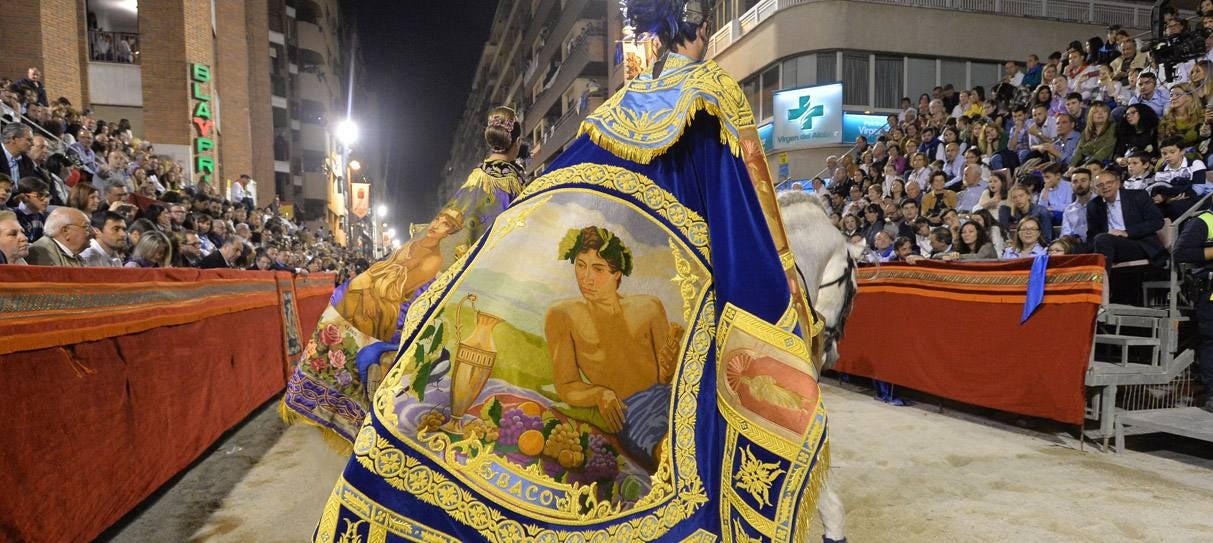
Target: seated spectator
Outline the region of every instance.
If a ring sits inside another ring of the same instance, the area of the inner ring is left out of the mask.
[[[60,207],[51,212],[47,217],[45,224],[45,235],[31,244],[27,260],[33,265],[45,266],[82,267],[79,255],[88,245],[93,231],[88,217],[80,210],[68,207]]]
[[[1000,224],[1009,229],[1011,225],[1019,224],[1026,217],[1036,217],[1037,224],[1040,228],[1039,236],[1047,243],[1052,239],[1052,213],[1039,204],[1033,203],[1031,189],[1021,184],[1015,184],[1009,191],[1010,206],[1004,208],[1005,212],[1000,218]]]
[[[1128,103],[1132,94],[1131,89],[1115,76],[1113,68],[1109,65],[1100,65],[1098,69],[1098,83],[1088,97],[1094,103],[1098,102],[1111,106]]]
[[[1078,246],[1074,238],[1063,236],[1052,242],[1048,248],[1048,254],[1051,256],[1062,256],[1076,253]]]
[[[1157,147],[1159,118],[1152,108],[1144,104],[1129,105],[1116,129],[1116,144],[1112,155],[1119,157],[1124,156],[1129,153],[1141,153],[1149,155],[1156,155],[1158,151]]]
[[[1046,161],[1056,162],[1068,166],[1072,159],[1079,143],[1080,135],[1075,129],[1075,119],[1068,113],[1056,114],[1057,136],[1050,141],[1032,146],[1033,153],[1029,156],[1040,158]]]
[[[907,262],[913,264],[925,259],[940,260],[945,260],[944,257],[953,253],[952,244],[953,239],[951,231],[946,227],[936,227],[930,231],[929,237],[927,245],[930,249],[929,254],[925,256],[911,255],[905,258]]]
[[[1041,236],[1043,229],[1040,220],[1034,216],[1024,216],[1016,225],[1012,243],[1006,247],[1001,257],[1004,260],[1032,257],[1046,253],[1046,248],[1043,244]]]
[[[932,230],[931,224],[925,218],[921,217],[914,222],[914,242],[917,249],[917,253],[924,257],[930,255],[932,248],[930,240],[930,234]]]
[[[976,164],[971,164],[966,166],[962,180],[962,185],[957,197],[955,208],[963,210],[971,210],[977,207],[981,199],[982,194],[987,189],[987,183],[982,179],[984,165]]]
[[[993,213],[998,213],[999,208],[1005,205],[1008,184],[1007,180],[1008,173],[1004,170],[999,170],[992,173],[988,181],[986,189],[982,192],[978,203],[971,209],[966,211],[975,212],[984,209]]]
[[[172,244],[163,232],[156,230],[151,230],[143,233],[137,244],[135,244],[130,257],[123,267],[130,268],[163,268],[171,266],[172,256]]]
[[[931,192],[924,196],[921,207],[925,216],[934,225],[941,224],[943,211],[957,207],[957,197],[956,193],[945,188],[948,178],[947,174],[941,171],[937,171],[932,174],[931,181]]]
[[[272,267],[273,261],[264,248],[255,250],[254,265],[248,269],[250,270],[263,271],[272,271]]]
[[[947,176],[949,188],[960,183],[966,163],[964,153],[961,149],[963,142],[948,142],[942,146],[944,150],[944,156],[940,170]]]
[[[978,222],[970,221],[960,226],[958,240],[951,253],[943,256],[941,260],[996,260],[998,256],[983,227]]]
[[[1086,129],[1087,115],[1086,104],[1082,95],[1075,92],[1066,93],[1064,104],[1065,104],[1064,113],[1068,113],[1075,120],[1074,131],[1081,133]]]
[[[849,238],[855,235],[858,235],[862,237],[863,233],[861,229],[859,217],[851,214],[847,214],[842,217],[840,230],[845,237]]]
[[[1164,222],[1162,214],[1146,192],[1133,190],[1122,190],[1120,173],[1110,169],[1102,172],[1097,177],[1095,187],[1098,197],[1091,200],[1087,205],[1088,241],[1092,244],[1094,251],[1105,256],[1105,265],[1109,271],[1114,263],[1143,259],[1154,260],[1165,254],[1165,249],[1156,234],[1162,229]]]
[[[1198,159],[1189,159],[1185,156],[1180,138],[1176,136],[1163,140],[1160,144],[1163,160],[1159,171],[1155,173],[1153,182],[1147,189],[1153,199],[1161,208],[1165,216],[1174,220],[1180,216],[1195,203],[1197,195],[1206,193],[1210,190],[1206,182],[1206,168],[1203,162]]]
[[[884,212],[880,205],[873,203],[865,207],[864,214],[864,224],[866,225],[863,230],[864,237],[869,246],[874,247],[876,233],[883,231],[890,227],[886,221]]]
[[[902,262],[916,253],[912,239],[900,235],[894,242],[894,257],[890,261]]]
[[[1073,192],[1071,183],[1063,178],[1064,169],[1059,164],[1051,164],[1042,171],[1043,182],[1038,199],[1038,203],[1052,214],[1051,219],[1052,224],[1060,224],[1064,209],[1073,201]]]
[[[1165,110],[1170,102],[1169,94],[1165,89],[1158,87],[1158,83],[1157,76],[1152,72],[1142,72],[1138,78],[1138,92],[1130,98],[1129,105],[1139,104],[1143,104],[1151,108],[1158,118],[1162,118]]]
[[[181,267],[198,267],[203,257],[200,249],[201,245],[201,241],[197,233],[192,230],[184,229],[176,233],[178,250],[176,254],[179,260],[174,265]]]
[[[127,228],[129,240],[129,245],[132,247],[138,244],[139,241],[143,234],[149,231],[157,230],[157,228],[152,222],[146,219],[139,219],[132,222]]]
[[[872,249],[867,255],[867,259],[869,263],[881,263],[893,261],[896,257],[892,235],[886,230],[880,230],[875,234]]]
[[[1082,131],[1077,149],[1075,150],[1072,161],[1076,164],[1080,164],[1091,158],[1103,161],[1111,160],[1116,143],[1116,138],[1111,119],[1111,111],[1105,103],[1097,102],[1088,107],[1086,127]]]
[[[236,236],[232,236],[221,244],[219,248],[215,251],[201,260],[199,267],[204,269],[223,268],[230,268],[237,267],[236,264],[243,251],[244,245],[244,240]]]
[[[1087,224],[1086,207],[1092,195],[1091,188],[1091,171],[1085,168],[1077,168],[1071,171],[1070,180],[1074,199],[1063,209],[1062,216],[1061,236],[1073,239],[1076,243],[1081,244],[1077,248],[1085,249],[1085,243],[1087,239]]]
[[[13,193],[14,182],[6,174],[0,173],[0,211],[12,211],[7,205],[8,202]]]
[[[910,181],[906,183],[906,198],[914,201],[918,203],[920,210],[923,198],[923,190],[922,192],[923,185],[921,185],[916,181]]]
[[[12,211],[0,210],[0,264],[23,265],[27,264],[25,259],[28,255],[30,245],[18,220],[16,214]]]
[[[1147,190],[1154,182],[1153,156],[1145,152],[1136,152],[1127,156],[1125,160],[1128,176],[1123,183],[1124,188],[1132,190]]]
[[[91,217],[100,210],[101,202],[100,196],[96,188],[92,185],[88,183],[77,183],[70,191],[67,201],[67,206],[79,209]]]
[[[1205,123],[1204,107],[1197,98],[1195,89],[1189,83],[1181,83],[1172,88],[1170,105],[1162,119],[1159,126],[1159,135],[1162,140],[1179,137],[1183,148],[1194,146],[1202,137],[1202,130],[1207,133],[1208,129]]]
[[[129,249],[128,242],[125,217],[118,213],[110,211],[104,211],[100,222],[94,218],[92,225],[96,232],[95,236],[90,242],[89,247],[80,254],[80,259],[85,267],[123,267],[123,255]],[[76,186],[90,186],[85,184]]]
[[[981,226],[995,249],[995,255],[1000,255],[1005,247],[1005,238],[1001,227],[990,210],[984,209],[980,209],[970,215],[969,220]]]
[[[50,199],[49,187],[45,182],[36,177],[25,177],[18,182],[15,200],[18,204],[16,210],[17,217],[27,235],[33,243],[42,237]]]

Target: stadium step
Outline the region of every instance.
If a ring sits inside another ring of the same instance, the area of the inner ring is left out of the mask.
[[[1129,385],[1152,384],[1166,384],[1174,377],[1164,369],[1153,365],[1132,363],[1122,364],[1113,362],[1093,361],[1089,365],[1085,379],[1085,386]]]
[[[1157,338],[1129,335],[1108,334],[1097,334],[1094,341],[1098,344],[1116,345],[1125,347],[1148,346],[1159,346],[1159,339]]]
[[[1204,441],[1213,442],[1213,414],[1197,407],[1183,407],[1178,408],[1137,411],[1123,411],[1117,414],[1117,423],[1125,426],[1125,433],[1132,434],[1155,433],[1159,432],[1179,435]]]

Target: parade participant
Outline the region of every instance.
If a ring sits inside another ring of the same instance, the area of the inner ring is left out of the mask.
[[[1206,210],[1186,221],[1173,249],[1173,255],[1176,262],[1192,264],[1197,267],[1193,272],[1191,280],[1196,284],[1198,293],[1195,297],[1196,311],[1200,340],[1198,347],[1198,363],[1201,380],[1205,387],[1207,398],[1202,407],[1205,411],[1213,412],[1213,211]]]
[[[663,48],[650,69],[630,82],[583,121],[578,138],[495,220],[459,260],[414,299],[405,315],[398,353],[374,394],[366,421],[354,441],[353,454],[319,520],[316,541],[405,539],[509,542],[577,540],[680,541],[697,533],[730,534],[737,540],[792,541],[804,538],[826,472],[826,420],[816,379],[821,326],[800,286],[751,109],[738,83],[704,56],[712,18],[705,1],[631,0],[624,2],[626,25],[658,38]]]
[[[463,255],[500,213],[507,208],[522,189],[522,172],[516,161],[525,151],[521,120],[510,108],[498,107],[489,112],[483,137],[491,152],[432,221],[416,230],[423,233],[336,289],[289,381],[281,411],[286,420],[304,422],[321,427],[336,443],[351,442],[369,407],[369,398],[382,375],[381,356],[389,357],[396,351],[400,328],[410,303],[446,268]]]

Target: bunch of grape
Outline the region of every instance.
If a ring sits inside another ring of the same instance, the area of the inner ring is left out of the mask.
[[[558,461],[559,465],[567,469],[577,469],[585,462],[585,454],[581,444],[581,434],[572,423],[563,423],[554,427],[549,436],[544,447],[543,454]]]
[[[584,479],[592,481],[613,480],[619,472],[617,457],[604,437],[598,434],[590,434],[588,438],[589,448],[589,459],[584,469]]]
[[[542,431],[544,426],[541,418],[537,416],[530,416],[524,413],[520,408],[515,407],[504,411],[501,416],[499,427],[499,431],[498,442],[504,445],[511,446],[516,445],[519,437],[524,432],[530,430],[535,430]]]
[[[446,423],[447,419],[445,415],[438,411],[430,411],[422,416],[419,426],[420,429],[429,430],[436,429]]]
[[[464,435],[473,438],[480,438],[487,442],[495,442],[499,437],[499,431],[497,427],[480,419],[476,419],[468,423],[464,427]]]

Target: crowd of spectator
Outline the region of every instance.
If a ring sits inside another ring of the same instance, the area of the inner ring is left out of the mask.
[[[887,129],[873,142],[861,136],[850,154],[828,158],[824,175],[793,187],[820,193],[835,223],[852,243],[863,246],[868,261],[1007,259],[1080,252],[1103,253],[1109,267],[1119,262],[1146,261],[1160,265],[1168,253],[1158,236],[1167,221],[1178,219],[1211,190],[1206,181],[1206,165],[1213,157],[1213,37],[1204,38],[1205,54],[1196,58],[1157,59],[1127,31],[1112,25],[1105,36],[1070,42],[1065,51],[1005,63],[1003,78],[991,86],[959,89],[949,83],[917,98],[903,97],[899,114],[889,116]],[[1213,35],[1213,0],[1203,0],[1198,17],[1186,21],[1174,11],[1163,12],[1165,36]]]
[[[135,137],[127,120],[112,123],[96,119],[90,111],[77,109],[64,97],[49,103],[39,69],[30,67],[25,78],[15,81],[0,78],[0,231],[0,264],[59,266],[162,268],[166,267],[237,268],[292,271],[298,273],[329,271],[343,279],[364,270],[370,263],[335,244],[326,226],[300,226],[283,214],[276,200],[258,206],[254,181],[246,175],[224,187],[186,181],[183,164],[156,152],[152,144]]]

